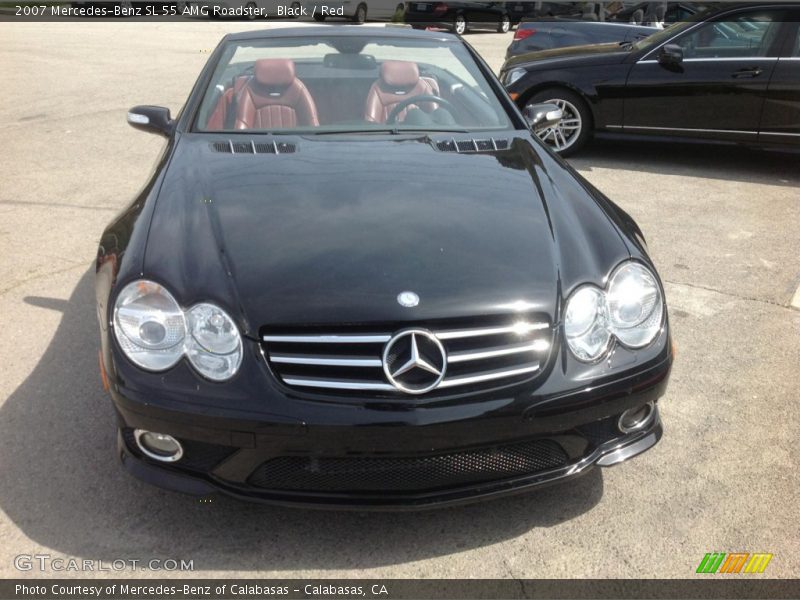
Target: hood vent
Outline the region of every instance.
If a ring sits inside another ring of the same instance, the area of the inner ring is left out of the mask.
[[[288,154],[297,152],[295,144],[283,142],[261,142],[257,143],[252,140],[248,142],[227,140],[229,141],[217,141],[211,143],[211,149],[216,152],[232,154]]]
[[[509,139],[502,139],[488,138],[490,139],[446,140],[436,142],[436,148],[442,152],[469,153],[491,152],[505,150],[509,148]]]

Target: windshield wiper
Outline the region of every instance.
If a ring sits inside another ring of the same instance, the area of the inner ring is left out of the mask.
[[[317,135],[355,134],[394,134],[398,133],[398,129],[394,128],[392,129],[352,129],[330,130],[312,131],[304,132],[304,134]]]
[[[431,133],[466,133],[470,130],[465,129],[447,128],[412,128],[414,129],[405,128],[401,129],[397,128],[371,129],[365,130],[361,129],[347,130],[320,131],[308,132],[314,135],[354,134],[382,134],[399,135],[408,134]]]

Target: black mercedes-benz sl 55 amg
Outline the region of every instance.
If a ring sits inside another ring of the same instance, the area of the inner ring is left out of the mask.
[[[141,106],[129,110],[130,125],[166,136],[164,151],[142,193],[104,230],[97,259],[96,299],[101,335],[101,371],[118,416],[120,458],[131,474],[162,487],[200,495],[220,491],[240,498],[288,504],[395,508],[437,506],[515,492],[615,464],[653,447],[663,434],[656,402],[666,389],[673,356],[663,289],[635,221],[550,151],[531,131],[531,126],[552,125],[560,115],[551,105],[520,113],[482,59],[457,36],[398,28],[314,26],[229,35],[217,46],[180,114],[173,120],[165,107]]]

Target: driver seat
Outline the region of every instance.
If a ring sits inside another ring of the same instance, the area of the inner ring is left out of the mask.
[[[434,79],[427,77],[420,77],[417,63],[405,61],[385,60],[381,65],[379,79],[373,83],[367,95],[364,118],[368,122],[385,124],[389,115],[394,107],[400,102],[410,97],[422,95],[432,95],[439,96],[439,86]],[[398,121],[403,120],[409,109],[418,108],[430,113],[439,107],[435,102],[422,102],[418,105],[412,104],[405,107],[397,116]]]
[[[305,86],[295,75],[295,63],[288,59],[261,59],[255,61],[254,75],[237,95],[235,129],[251,129],[288,128],[320,125],[315,102]]]

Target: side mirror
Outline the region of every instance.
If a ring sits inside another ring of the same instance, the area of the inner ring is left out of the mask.
[[[174,125],[168,108],[156,106],[137,106],[130,109],[127,114],[127,121],[133,127],[140,130],[159,134],[168,137],[172,134]]]
[[[541,104],[536,104],[525,106],[523,113],[532,130],[536,132],[558,125],[563,117],[563,113],[560,107],[554,104],[546,103]]]
[[[676,66],[681,64],[683,60],[683,51],[680,45],[674,44],[667,44],[662,47],[658,57],[658,61],[661,65],[670,66]]]

